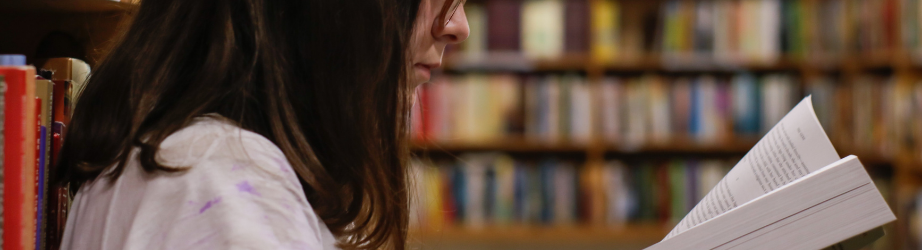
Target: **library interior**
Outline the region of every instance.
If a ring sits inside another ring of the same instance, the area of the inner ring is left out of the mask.
[[[429,83],[419,86],[410,118],[411,192],[409,246],[414,249],[643,249],[661,241],[787,113],[809,95],[816,117],[840,157],[857,156],[898,220],[884,225],[885,236],[862,249],[922,249],[922,0],[466,0],[462,5],[471,31],[466,42],[446,48],[440,68]],[[25,55],[25,63],[40,68],[62,63],[74,69],[73,75],[45,77],[53,81],[83,82],[74,63],[85,63],[91,72],[138,6],[138,1],[86,0],[1,0],[0,5],[0,53]],[[57,190],[46,190],[30,202],[37,207],[35,237],[46,237],[33,248],[54,249],[66,217],[68,198]],[[48,125],[48,141],[58,137],[55,125]],[[11,185],[28,183],[5,182],[4,194]],[[7,100],[16,89],[6,89]]]

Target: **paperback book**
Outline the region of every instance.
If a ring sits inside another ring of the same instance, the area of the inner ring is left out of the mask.
[[[819,122],[813,108],[812,99],[808,96],[779,121],[742,159],[678,224],[662,241],[648,248],[648,250],[675,249],[859,249],[884,235],[881,225],[897,220],[857,157],[851,156],[840,158]]]

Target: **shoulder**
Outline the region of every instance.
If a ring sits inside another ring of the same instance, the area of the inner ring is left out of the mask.
[[[258,185],[278,191],[284,191],[289,197],[296,198],[306,205],[306,201],[300,181],[282,151],[273,143],[265,137],[237,126],[221,117],[213,116],[205,116],[197,119],[190,125],[170,135],[161,143],[157,156],[158,163],[169,167],[185,169],[177,173],[167,173],[156,179],[166,185],[188,186],[191,190],[184,191],[208,192],[214,189],[225,190],[228,186],[246,188],[247,185]]]
[[[272,159],[273,163],[287,163],[284,154],[276,145],[262,135],[243,129],[222,117],[215,115],[211,115],[197,118],[189,125],[168,136],[159,146],[157,157],[158,162],[167,166],[180,167],[186,167],[198,165],[198,163],[212,159],[227,159],[250,162],[258,160]]]
[[[142,204],[137,220],[146,222],[138,232],[162,231],[164,248],[181,248],[192,242],[205,242],[217,248],[231,248],[254,249],[258,248],[291,249],[316,248],[327,241],[322,236],[327,231],[307,201],[297,177],[281,151],[270,141],[264,137],[216,117],[197,118],[192,124],[170,135],[161,143],[157,158],[158,162],[167,166],[186,169],[176,173],[155,173],[147,181],[148,188],[144,195],[148,204]],[[134,235],[129,242],[148,244],[147,235]]]

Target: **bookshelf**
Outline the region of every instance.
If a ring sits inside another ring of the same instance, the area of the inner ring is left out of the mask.
[[[116,35],[118,30],[137,5],[131,3],[106,0],[10,0],[0,2],[0,34],[8,35],[17,39],[0,39],[0,54],[22,54],[27,56],[28,64],[38,64],[37,60],[42,58],[63,57],[71,57],[81,59],[93,66],[100,60]]]
[[[633,30],[652,30],[653,35],[642,34],[632,39],[621,33],[622,45],[628,51],[619,51],[614,59],[597,60],[593,46],[597,40],[590,35],[588,48],[582,51],[574,51],[549,45],[550,50],[561,51],[556,57],[529,56],[528,48],[520,47],[509,50],[508,45],[489,36],[497,34],[491,30],[478,34],[489,38],[478,37],[475,28],[494,29],[476,19],[498,18],[489,8],[508,10],[502,0],[469,1],[467,6],[476,5],[468,14],[471,23],[473,45],[446,54],[444,74],[455,84],[466,84],[472,80],[465,76],[515,75],[527,83],[531,75],[579,75],[591,86],[600,84],[601,80],[612,77],[632,77],[655,75],[668,77],[733,76],[744,72],[758,76],[783,73],[796,79],[797,93],[804,93],[819,81],[831,79],[833,88],[851,88],[868,76],[885,77],[889,81],[874,81],[873,85],[900,84],[919,85],[922,62],[917,45],[909,45],[903,40],[905,28],[880,29],[890,33],[880,35],[862,28],[862,34],[890,39],[886,42],[868,42],[863,38],[838,39],[853,43],[837,49],[825,48],[825,44],[805,38],[810,48],[799,51],[778,51],[774,60],[720,59],[717,55],[689,53],[683,50],[667,51],[660,46],[666,38],[663,32],[664,4],[694,4],[700,2],[759,2],[753,0],[731,1],[668,1],[619,1],[622,32],[629,33]],[[666,159],[690,157],[737,159],[747,152],[760,136],[736,137],[732,135],[717,142],[701,143],[689,136],[675,135],[665,142],[633,145],[600,138],[599,111],[592,111],[592,140],[575,145],[566,139],[548,143],[523,138],[520,127],[508,136],[471,142],[451,136],[416,141],[410,148],[422,158],[460,158],[458,165],[468,160],[463,154],[475,152],[505,152],[524,161],[557,156],[577,154],[585,167],[601,165],[613,159],[622,159],[626,161]],[[895,236],[873,249],[901,249],[911,245],[909,232],[904,218],[912,212],[902,207],[919,199],[912,197],[922,185],[922,154],[918,143],[895,144],[886,147],[868,146],[877,142],[857,142],[852,134],[854,124],[839,122],[828,125],[827,132],[841,156],[856,154],[872,173],[884,172],[881,184],[894,192],[886,193],[899,220],[888,228]],[[443,232],[452,232],[452,242],[477,241],[499,238],[510,240],[519,239],[516,232],[497,232],[495,228],[478,229],[459,226]],[[860,7],[893,8],[872,6],[876,1],[794,0],[783,4],[803,2],[805,13],[841,3]],[[895,24],[882,22],[872,25],[896,26],[907,15],[905,9],[892,8]],[[510,19],[499,18],[502,22],[525,26],[511,19],[526,20],[526,13],[512,13]],[[422,240],[449,236],[416,230]],[[572,21],[564,16],[564,44],[570,41],[568,25]],[[895,1],[883,0],[887,4],[918,4],[913,1]],[[528,30],[513,30],[524,34],[519,38],[502,37],[509,40],[526,39]],[[551,226],[565,234],[579,229]],[[866,20],[871,17],[858,18],[849,13],[837,18]],[[559,5],[567,16],[572,1]],[[819,30],[811,23],[810,31],[823,35],[828,31]],[[596,9],[597,3],[612,1],[588,0],[589,5]],[[643,226],[630,225],[629,229],[644,230]],[[909,128],[922,131],[922,125],[917,124]],[[656,20],[647,26],[645,16]],[[624,247],[628,249],[640,249],[646,245]],[[836,35],[859,36],[845,32]],[[590,10],[590,19],[598,13]],[[509,31],[508,26],[495,28]],[[436,164],[438,168],[444,168],[446,164]],[[490,42],[498,43],[492,49]],[[663,228],[672,228],[666,222]],[[470,230],[471,234],[457,231]],[[578,244],[578,239],[569,243]]]
[[[853,55],[840,58],[824,58],[800,59],[790,56],[783,57],[774,62],[720,62],[711,58],[691,59],[695,63],[682,62],[668,63],[660,56],[652,55],[620,62],[601,63],[592,61],[590,55],[583,53],[569,53],[554,59],[540,59],[529,58],[515,53],[501,52],[474,56],[468,55],[450,54],[446,56],[443,71],[450,73],[475,72],[479,71],[494,72],[564,72],[568,71],[593,72],[598,74],[632,72],[717,73],[729,73],[745,71],[750,72],[769,72],[774,71],[797,72],[863,71],[868,70],[896,69],[915,70],[922,69],[922,57],[917,57],[905,52],[881,53],[873,53],[861,55]]]
[[[588,38],[583,49],[564,49],[559,55],[551,57],[532,57],[520,47],[495,50],[489,48],[487,38],[482,37],[481,53],[469,53],[473,40],[445,55],[443,74],[450,76],[462,76],[470,74],[555,75],[573,74],[583,78],[591,87],[608,77],[634,77],[648,74],[675,77],[708,75],[731,76],[744,72],[760,75],[782,73],[798,79],[800,89],[813,80],[831,76],[836,85],[849,85],[868,73],[916,85],[922,77],[922,53],[909,49],[902,39],[897,39],[886,49],[845,50],[838,53],[812,52],[796,53],[779,52],[776,60],[719,60],[707,55],[673,55],[662,50],[662,5],[674,2],[693,3],[697,1],[673,1],[665,0],[645,1],[619,0],[621,12],[623,48],[621,56],[607,60],[597,60],[593,52],[594,39]],[[666,142],[628,145],[599,138],[601,126],[593,121],[590,140],[578,143],[566,141],[546,142],[517,135],[481,140],[431,140],[413,141],[411,150],[420,157],[451,160],[471,152],[503,152],[526,160],[534,160],[549,156],[576,159],[580,167],[602,165],[613,159],[640,161],[695,157],[733,161],[747,152],[759,137],[731,137],[712,143],[700,143],[685,135],[672,136]],[[18,39],[0,39],[0,53],[25,54],[31,60],[37,56],[38,45],[51,32],[61,32],[74,38],[77,49],[51,55],[77,57],[95,66],[136,4],[99,0],[11,0],[0,2],[0,36],[15,35]],[[619,246],[629,249],[640,249],[661,239],[671,227],[666,223],[629,223],[618,229],[577,222],[569,225],[512,224],[507,226],[491,225],[472,227],[461,224],[434,228],[413,228],[410,232],[411,242],[425,249],[506,248],[537,245],[533,249],[591,248],[581,244],[594,244],[599,250]],[[892,172],[886,178],[890,186],[892,207],[900,218],[894,226],[893,250],[912,245],[909,227],[903,218],[914,213],[906,204],[915,202],[918,191],[922,184],[922,148],[919,144],[895,147],[884,154],[844,138],[837,138],[841,133],[828,131],[840,155],[856,154],[874,171],[883,170]],[[482,6],[496,2],[521,2],[517,0],[469,0],[467,6]],[[798,0],[789,2],[827,3],[833,1],[863,3],[867,1],[823,0]],[[471,29],[483,29],[481,36],[487,36],[488,24],[472,24]],[[904,29],[893,29],[892,37],[902,37]],[[644,31],[652,32],[632,37],[627,33]],[[506,3],[507,10],[516,10],[519,5]],[[604,0],[586,0],[591,5]],[[595,119],[600,116],[597,112],[589,115]],[[511,35],[520,36],[519,30],[515,30]],[[733,2],[758,0],[731,0]],[[594,31],[586,28],[587,35]],[[482,11],[479,15],[490,16]],[[520,17],[522,12],[511,16]]]

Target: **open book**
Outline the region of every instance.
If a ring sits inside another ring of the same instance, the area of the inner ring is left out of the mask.
[[[896,219],[857,157],[851,156],[840,159],[814,113],[811,99],[809,95],[797,105],[762,138],[742,159],[678,224],[662,241],[648,248],[648,250],[679,249],[858,249],[884,235],[881,226]]]

